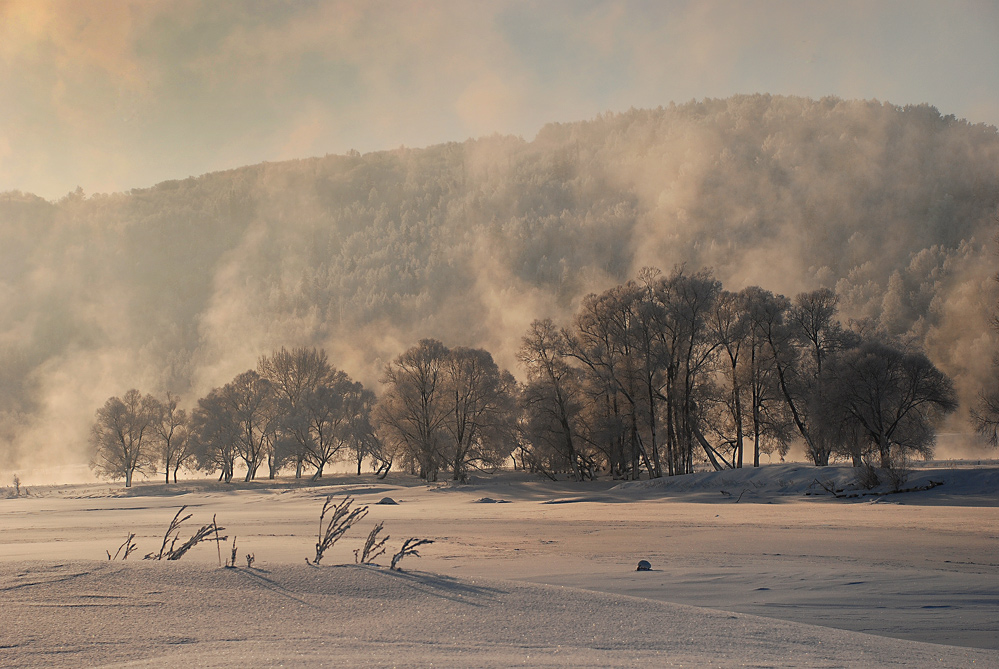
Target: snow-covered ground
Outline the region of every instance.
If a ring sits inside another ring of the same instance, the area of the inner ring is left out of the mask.
[[[168,486],[150,481],[128,490],[110,483],[29,488],[30,496],[0,498],[0,666],[447,666],[999,666],[999,466],[948,463],[917,468],[906,487],[935,487],[901,494],[854,490],[852,469],[783,465],[638,482],[554,483],[512,473],[478,477],[470,485],[429,485],[395,472],[382,482],[371,477],[338,476],[316,484],[285,479],[224,486],[207,478]],[[219,568],[215,544],[200,544],[179,562],[141,561],[141,555],[158,549],[169,521],[183,504],[193,515],[181,537],[216,517],[239,548],[238,569]],[[318,568],[304,564],[314,554],[320,507],[326,494],[352,494],[369,514],[331,549]],[[377,521],[384,521],[392,552],[409,536],[436,541],[402,563],[404,573],[355,565],[353,553]],[[130,531],[139,550],[125,562],[107,562]],[[635,572],[639,559],[650,560],[653,571]],[[251,569],[244,565],[247,551],[256,557]],[[377,504],[387,496],[398,504]]]

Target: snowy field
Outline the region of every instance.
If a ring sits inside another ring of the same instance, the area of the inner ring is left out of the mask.
[[[921,466],[906,486],[931,489],[884,495],[853,490],[851,469],[784,465],[639,482],[554,483],[510,473],[478,477],[470,485],[429,485],[397,472],[386,478],[340,476],[315,484],[288,479],[221,485],[208,478],[169,486],[143,482],[128,490],[111,483],[29,488],[27,497],[0,488],[0,666],[209,666],[606,666],[999,667],[999,464]],[[215,543],[201,543],[179,562],[142,561],[141,555],[158,549],[170,519],[185,504],[193,516],[181,530],[182,540],[215,516],[238,547],[237,569],[221,569]],[[320,509],[326,494],[352,494],[370,513],[327,553],[320,568],[305,565],[314,556]],[[354,565],[354,551],[377,521],[384,521],[391,554],[408,536],[435,540],[392,572],[385,566]],[[125,562],[107,560],[131,531],[139,550]],[[640,558],[651,561],[653,571],[634,571]],[[256,557],[247,569],[246,552]]]

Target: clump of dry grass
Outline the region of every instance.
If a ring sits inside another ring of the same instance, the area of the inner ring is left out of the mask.
[[[319,565],[326,551],[330,549],[346,532],[351,526],[368,514],[368,506],[351,509],[354,499],[349,495],[337,504],[333,503],[334,495],[330,494],[326,498],[320,517],[315,559],[311,562],[306,558],[307,563],[313,565]],[[327,513],[331,514],[327,520]]]
[[[170,523],[164,536],[159,551],[147,553],[142,559],[147,560],[178,560],[195,546],[203,541],[213,541],[219,544],[228,538],[219,534],[225,528],[218,525],[214,515],[211,523],[203,526],[182,544],[178,546],[180,530],[183,523],[192,517],[192,513],[180,518],[187,507],[183,506],[176,514]],[[106,551],[109,561],[117,559],[120,555],[122,560],[126,560],[130,554],[137,550],[134,533],[129,533],[125,541],[119,546],[114,555]],[[235,536],[232,543],[235,552]],[[219,561],[221,567],[221,553]]]
[[[165,534],[159,551],[146,554],[143,559],[150,560],[178,560],[196,545],[204,541],[214,541],[218,543],[229,538],[218,534],[226,528],[218,526],[214,516],[212,523],[204,525],[193,534],[189,539],[177,547],[181,525],[193,516],[188,514],[182,518],[180,517],[186,508],[184,505],[177,513],[169,525]]]

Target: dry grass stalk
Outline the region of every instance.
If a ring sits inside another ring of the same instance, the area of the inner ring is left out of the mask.
[[[334,506],[333,501],[334,495],[330,494],[326,498],[320,517],[315,559],[313,563],[306,558],[308,564],[319,565],[323,556],[350,527],[368,514],[368,506],[351,509],[353,499],[350,495]],[[332,511],[328,520],[325,516]]]
[[[145,555],[143,559],[158,560],[178,560],[191,549],[199,543],[206,540],[219,542],[227,540],[227,536],[219,536],[219,531],[226,529],[218,526],[213,515],[213,523],[203,526],[192,535],[188,540],[178,547],[179,531],[182,524],[192,516],[190,514],[180,517],[187,506],[182,506],[169,525],[159,551]],[[210,538],[214,532],[215,538]]]
[[[236,536],[234,535],[232,543],[231,554],[231,558],[226,562],[225,567],[228,568],[235,568],[236,566],[237,549],[236,542]]]
[[[397,566],[405,556],[421,557],[419,553],[416,549],[420,546],[434,543],[434,540],[409,538],[403,544],[399,552],[394,555],[391,562],[390,569],[402,571]]]
[[[109,561],[111,561],[118,558],[119,554],[122,554],[121,560],[126,560],[129,555],[137,549],[137,547],[132,540],[136,537],[134,533],[129,533],[127,538],[112,557],[109,551],[107,551]]]
[[[369,534],[362,549],[358,549],[354,551],[355,557],[355,562],[363,564],[369,564],[386,552],[384,545],[390,537],[387,535],[379,540],[378,534],[382,531],[384,523],[380,522],[373,527]]]

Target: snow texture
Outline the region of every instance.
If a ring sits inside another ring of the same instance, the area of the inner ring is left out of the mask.
[[[288,480],[223,486],[207,481],[140,485],[128,491],[114,485],[35,487],[30,497],[0,499],[0,667],[159,666],[659,666],[940,667],[999,666],[999,470],[995,466],[916,470],[911,481],[942,480],[943,484],[925,491],[860,498],[836,498],[807,479],[830,480],[848,488],[850,469],[782,465],[650,482],[549,483],[511,474],[480,478],[468,485],[428,486],[403,475],[381,481],[347,476],[316,485]],[[217,515],[242,550],[256,554],[253,568],[220,569],[215,546],[201,544],[180,562],[146,562],[134,559],[159,544],[170,517],[185,503],[194,514],[188,533]],[[307,566],[322,500],[328,493],[349,494],[371,507],[369,517],[340,540],[322,568]],[[348,564],[373,523],[384,521],[391,551],[410,535],[436,541],[402,564],[404,571]],[[125,562],[105,559],[133,531],[139,551]],[[646,557],[656,568],[636,573],[634,564]],[[376,505],[388,493],[402,505]]]

